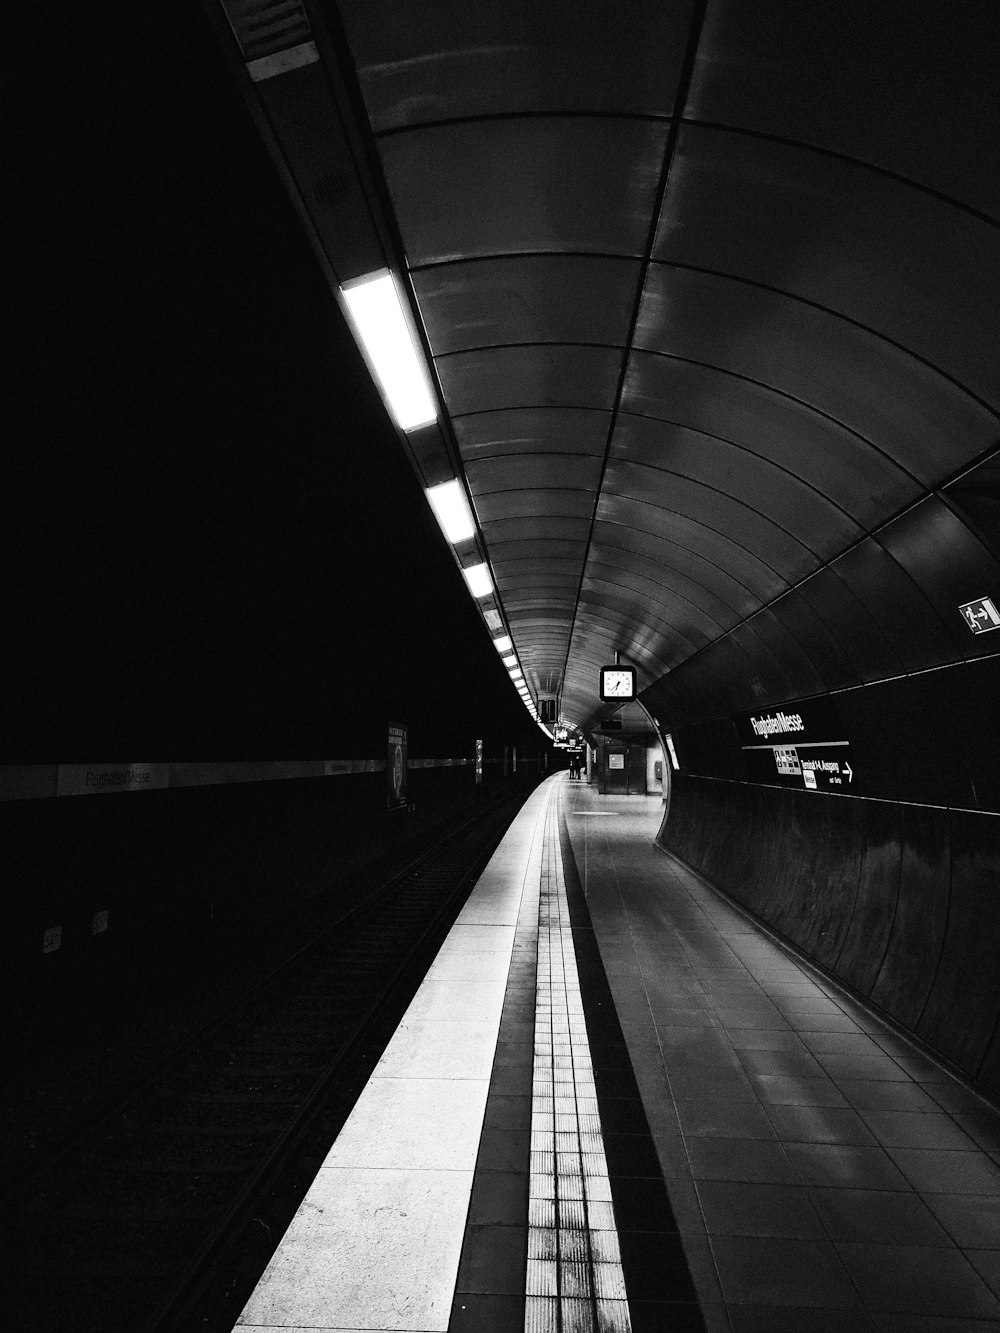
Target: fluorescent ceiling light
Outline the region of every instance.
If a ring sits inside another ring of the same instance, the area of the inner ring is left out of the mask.
[[[510,635],[503,635],[493,640],[494,647],[502,654],[506,654],[511,652],[513,647]]]
[[[371,362],[383,392],[400,429],[409,431],[436,420],[437,413],[422,362],[411,337],[398,291],[391,273],[381,270],[341,289],[360,340]]]
[[[427,489],[426,494],[441,527],[448,541],[454,545],[475,537],[475,524],[464,489],[457,478]]]
[[[477,598],[489,595],[493,591],[493,586],[488,569],[485,562],[462,569],[463,574],[471,592]]]
[[[516,655],[512,654],[501,659],[503,663],[508,669],[515,666],[517,662]]]

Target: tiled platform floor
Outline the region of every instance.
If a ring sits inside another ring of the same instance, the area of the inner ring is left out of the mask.
[[[537,885],[549,788],[534,792],[511,826],[459,916],[238,1321],[239,1333],[323,1331],[438,1333],[448,1326],[477,1158],[481,1150],[485,1111],[525,885]]]
[[[690,871],[651,843],[663,812],[659,798],[601,797],[584,784],[565,783],[560,791],[579,875],[708,1328],[723,1333],[963,1333],[1000,1327],[1000,1115],[809,967],[799,963]]]
[[[761,931],[653,841],[663,809],[658,798],[600,797],[592,787],[557,777],[534,792],[467,904],[239,1322],[241,1332],[523,1333],[533,1259],[567,1260],[566,1277],[590,1285],[593,1299],[562,1311],[586,1331],[598,1328],[597,1276],[577,1274],[574,1244],[592,1260],[615,1250],[605,1195],[610,1188],[633,1333],[747,1333],[961,1333],[1000,1328],[1000,1115]],[[568,1058],[575,1067],[573,1099],[582,1192],[559,1194],[559,1161],[553,1160],[554,1209],[548,1208],[538,1118],[552,1100],[552,1135],[571,1133],[569,1122],[555,1120]],[[603,1132],[602,1183],[587,1213],[586,1157],[598,1118]],[[538,1075],[552,1079],[552,1099],[538,1094]],[[528,1301],[528,1320],[555,1305]],[[565,1319],[542,1333],[578,1333]],[[586,1019],[589,1055],[580,1042],[580,1014]],[[607,1312],[624,1326],[623,1305]]]

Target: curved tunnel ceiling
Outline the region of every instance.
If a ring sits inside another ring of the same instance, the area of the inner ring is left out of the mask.
[[[563,717],[587,730],[607,708],[597,701],[596,670],[620,651],[656,703],[695,716],[761,698],[788,698],[987,651],[933,607],[976,583],[1000,590],[1000,568],[991,538],[1000,401],[1000,172],[997,167],[996,24],[987,7],[804,6],[781,0],[761,6],[634,1],[623,13],[598,3],[430,5],[412,0],[344,0],[322,11],[300,5],[334,82],[384,215],[380,244],[404,273],[444,409],[448,447],[468,487],[506,621],[533,694],[559,693]],[[908,608],[922,647],[907,647],[886,607]]]

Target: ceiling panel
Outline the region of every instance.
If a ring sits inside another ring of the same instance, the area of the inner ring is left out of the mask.
[[[423,0],[395,0],[385,7],[360,0],[345,0],[340,5],[372,123],[377,131],[425,121],[521,112],[572,111],[670,116],[692,8],[690,0],[665,5],[658,0],[630,0],[627,22],[609,22],[607,5],[600,0],[574,0],[571,12],[559,5],[540,5],[521,0],[499,5],[490,0],[441,0],[430,6]]]
[[[902,669],[883,627],[842,579],[828,566],[801,584],[798,591],[820,621],[827,626],[846,654],[857,666],[857,676],[862,680],[873,680],[901,673]]]
[[[535,515],[491,521],[483,524],[489,550],[499,549],[506,543],[511,550],[515,544],[545,542],[556,543],[569,549],[585,548],[590,528],[590,519],[567,517]]]
[[[580,571],[576,570],[570,575],[557,575],[545,570],[534,573],[503,566],[498,567],[495,562],[493,568],[502,591],[509,587],[528,595],[539,594],[551,594],[553,598],[568,598],[571,602],[575,600],[580,580]],[[509,604],[505,594],[505,606]]]
[[[747,380],[707,367],[667,357],[633,351],[626,376],[622,407],[631,414],[671,421],[737,445],[770,460],[825,495],[858,522],[872,524],[883,519],[920,491],[914,480],[890,459],[874,450],[847,429],[798,400]]]
[[[457,414],[517,407],[591,407],[609,411],[613,404],[622,361],[621,349],[554,345],[529,345],[520,347],[470,351],[437,358],[435,364],[449,410]]]
[[[589,492],[569,489],[539,488],[533,489],[498,491],[476,498],[476,508],[483,525],[519,518],[534,517],[545,523],[552,517],[565,517],[589,520],[593,506],[593,497]]]
[[[1000,230],[930,194],[873,170],[794,145],[757,139],[712,128],[687,126],[681,133],[667,200],[660,216],[654,258],[728,274],[795,295],[857,322],[919,356],[995,407],[1000,401],[1000,366],[995,355],[996,339],[983,336],[985,330],[996,330],[1000,298]]]
[[[1000,559],[988,550],[938,495],[931,495],[878,532],[878,541],[936,609],[955,643],[956,653],[969,658],[997,652],[1000,646],[992,643],[990,633],[971,634],[958,609],[961,605],[980,598],[986,590],[993,590],[995,603],[1000,601]]]
[[[669,529],[676,514],[728,535],[744,549],[755,552],[788,582],[795,581],[813,570],[817,563],[816,554],[800,536],[780,526],[784,516],[774,509],[775,519],[718,490],[675,474],[615,460],[608,464],[603,495],[641,500],[662,510],[664,514],[663,524]]]
[[[777,696],[782,698],[808,696],[825,692],[836,685],[836,678],[828,680],[826,674],[826,657],[813,658],[805,645],[798,640],[781,618],[777,617],[771,608],[763,608],[745,626],[755,637],[759,646],[754,649],[754,660],[760,660],[762,650],[768,654],[770,661],[778,665],[785,692]],[[736,632],[738,640],[740,628]],[[778,670],[773,674],[778,678]]]
[[[877,622],[894,649],[895,657],[902,670],[918,670],[933,663],[954,660],[964,642],[965,628],[957,613],[953,625],[946,626],[929,601],[890,554],[872,537],[845,554],[832,565],[833,570]]]
[[[499,491],[517,489],[547,488],[576,489],[586,490],[590,496],[591,509],[601,470],[601,459],[590,456],[575,456],[567,454],[550,454],[538,452],[530,455],[517,454],[466,463],[466,473],[475,498]]]
[[[767,459],[720,439],[670,425],[624,414],[619,417],[614,436],[612,457],[615,462],[640,464],[673,476],[685,477],[708,486],[772,516],[814,550],[836,551],[863,534],[863,529],[819,491],[811,487]]]
[[[997,419],[946,378],[899,347],[838,316],[788,296],[731,277],[654,264],[647,278],[636,331],[635,346],[730,372],[802,402],[851,431],[855,438],[843,440],[838,450],[850,470],[882,466],[865,448],[866,440],[924,483],[933,483],[995,443]]]
[[[910,0],[904,9],[857,0],[832,6],[803,6],[800,0],[770,0],[767,5],[712,4],[708,8],[688,106],[690,118],[787,137],[791,126],[799,140],[869,163],[918,182],[1000,219],[1000,172],[981,170],[995,155],[1000,135],[1000,103],[996,95],[995,71],[1000,63],[1000,31],[994,10],[985,5],[941,5],[935,0]]]
[[[614,653],[623,642],[628,644],[628,658],[636,667],[644,685],[677,664],[686,653],[682,648],[675,651],[660,636],[642,626],[636,627],[628,611],[619,613],[598,603],[580,603],[575,623],[575,636],[585,648],[574,647],[573,658],[575,669],[590,663],[586,681],[592,694],[595,689],[598,666],[614,660]]]
[[[504,564],[518,559],[532,564],[539,562],[548,567],[578,567],[586,554],[586,525],[583,525],[583,538],[575,540],[541,537],[532,538],[525,536],[518,540],[496,540],[490,543],[490,552],[494,564]],[[496,524],[491,526],[494,532],[499,532],[502,525]]]
[[[599,501],[598,519],[631,530],[666,538],[682,547],[687,547],[711,563],[731,572],[735,580],[744,585],[754,597],[753,608],[785,591],[786,583],[777,572],[754,553],[715,528],[677,513],[666,514],[662,509],[643,500],[612,494],[604,490]]]
[[[529,453],[542,448],[547,452],[585,453],[603,455],[611,422],[611,411],[585,408],[543,407],[532,407],[476,413],[452,418],[458,444],[464,459],[471,460],[499,454]]]
[[[588,572],[585,576],[580,595],[580,614],[595,614],[595,607],[601,607],[606,612],[622,615],[647,633],[652,633],[661,641],[674,647],[681,646],[686,655],[711,642],[718,630],[713,624],[711,633],[704,633],[690,616],[685,615],[676,602],[669,605],[645,600],[617,578],[615,570],[609,570],[610,578],[603,578],[597,573]]]
[[[601,558],[604,551],[613,552],[614,558],[625,568],[644,569],[648,566],[665,571],[660,577],[665,581],[670,577],[678,577],[696,593],[705,606],[716,611],[721,622],[730,623],[751,612],[758,604],[758,596],[734,575],[731,568],[725,568],[707,558],[706,554],[654,533],[636,528],[626,528],[619,524],[599,518],[594,527],[592,553],[595,559]]]
[[[644,253],[668,129],[663,122],[582,117],[531,117],[468,122],[400,133],[380,140],[380,151],[409,267],[494,255],[562,251],[637,256]]]
[[[437,265],[415,271],[411,279],[434,356],[459,350],[536,342],[624,345],[638,289],[641,266],[637,260],[575,255],[527,255]]]
[[[699,636],[712,640],[737,619],[720,607],[725,618],[721,620],[712,615],[705,604],[711,598],[703,587],[696,586],[675,571],[668,568],[646,565],[647,573],[635,569],[636,557],[628,562],[612,562],[594,549],[586,566],[585,583],[617,585],[623,592],[632,596],[640,616],[654,613],[666,618],[672,624],[690,624]]]
[[[791,590],[766,608],[767,613],[779,621],[814,663],[821,663],[826,688],[831,690],[845,687],[857,679],[857,667],[839,636],[824,622],[803,595],[799,588]]]

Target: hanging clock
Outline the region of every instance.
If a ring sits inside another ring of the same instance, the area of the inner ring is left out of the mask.
[[[636,698],[636,669],[632,666],[616,665],[603,666],[600,670],[600,699],[605,702],[622,702]]]

